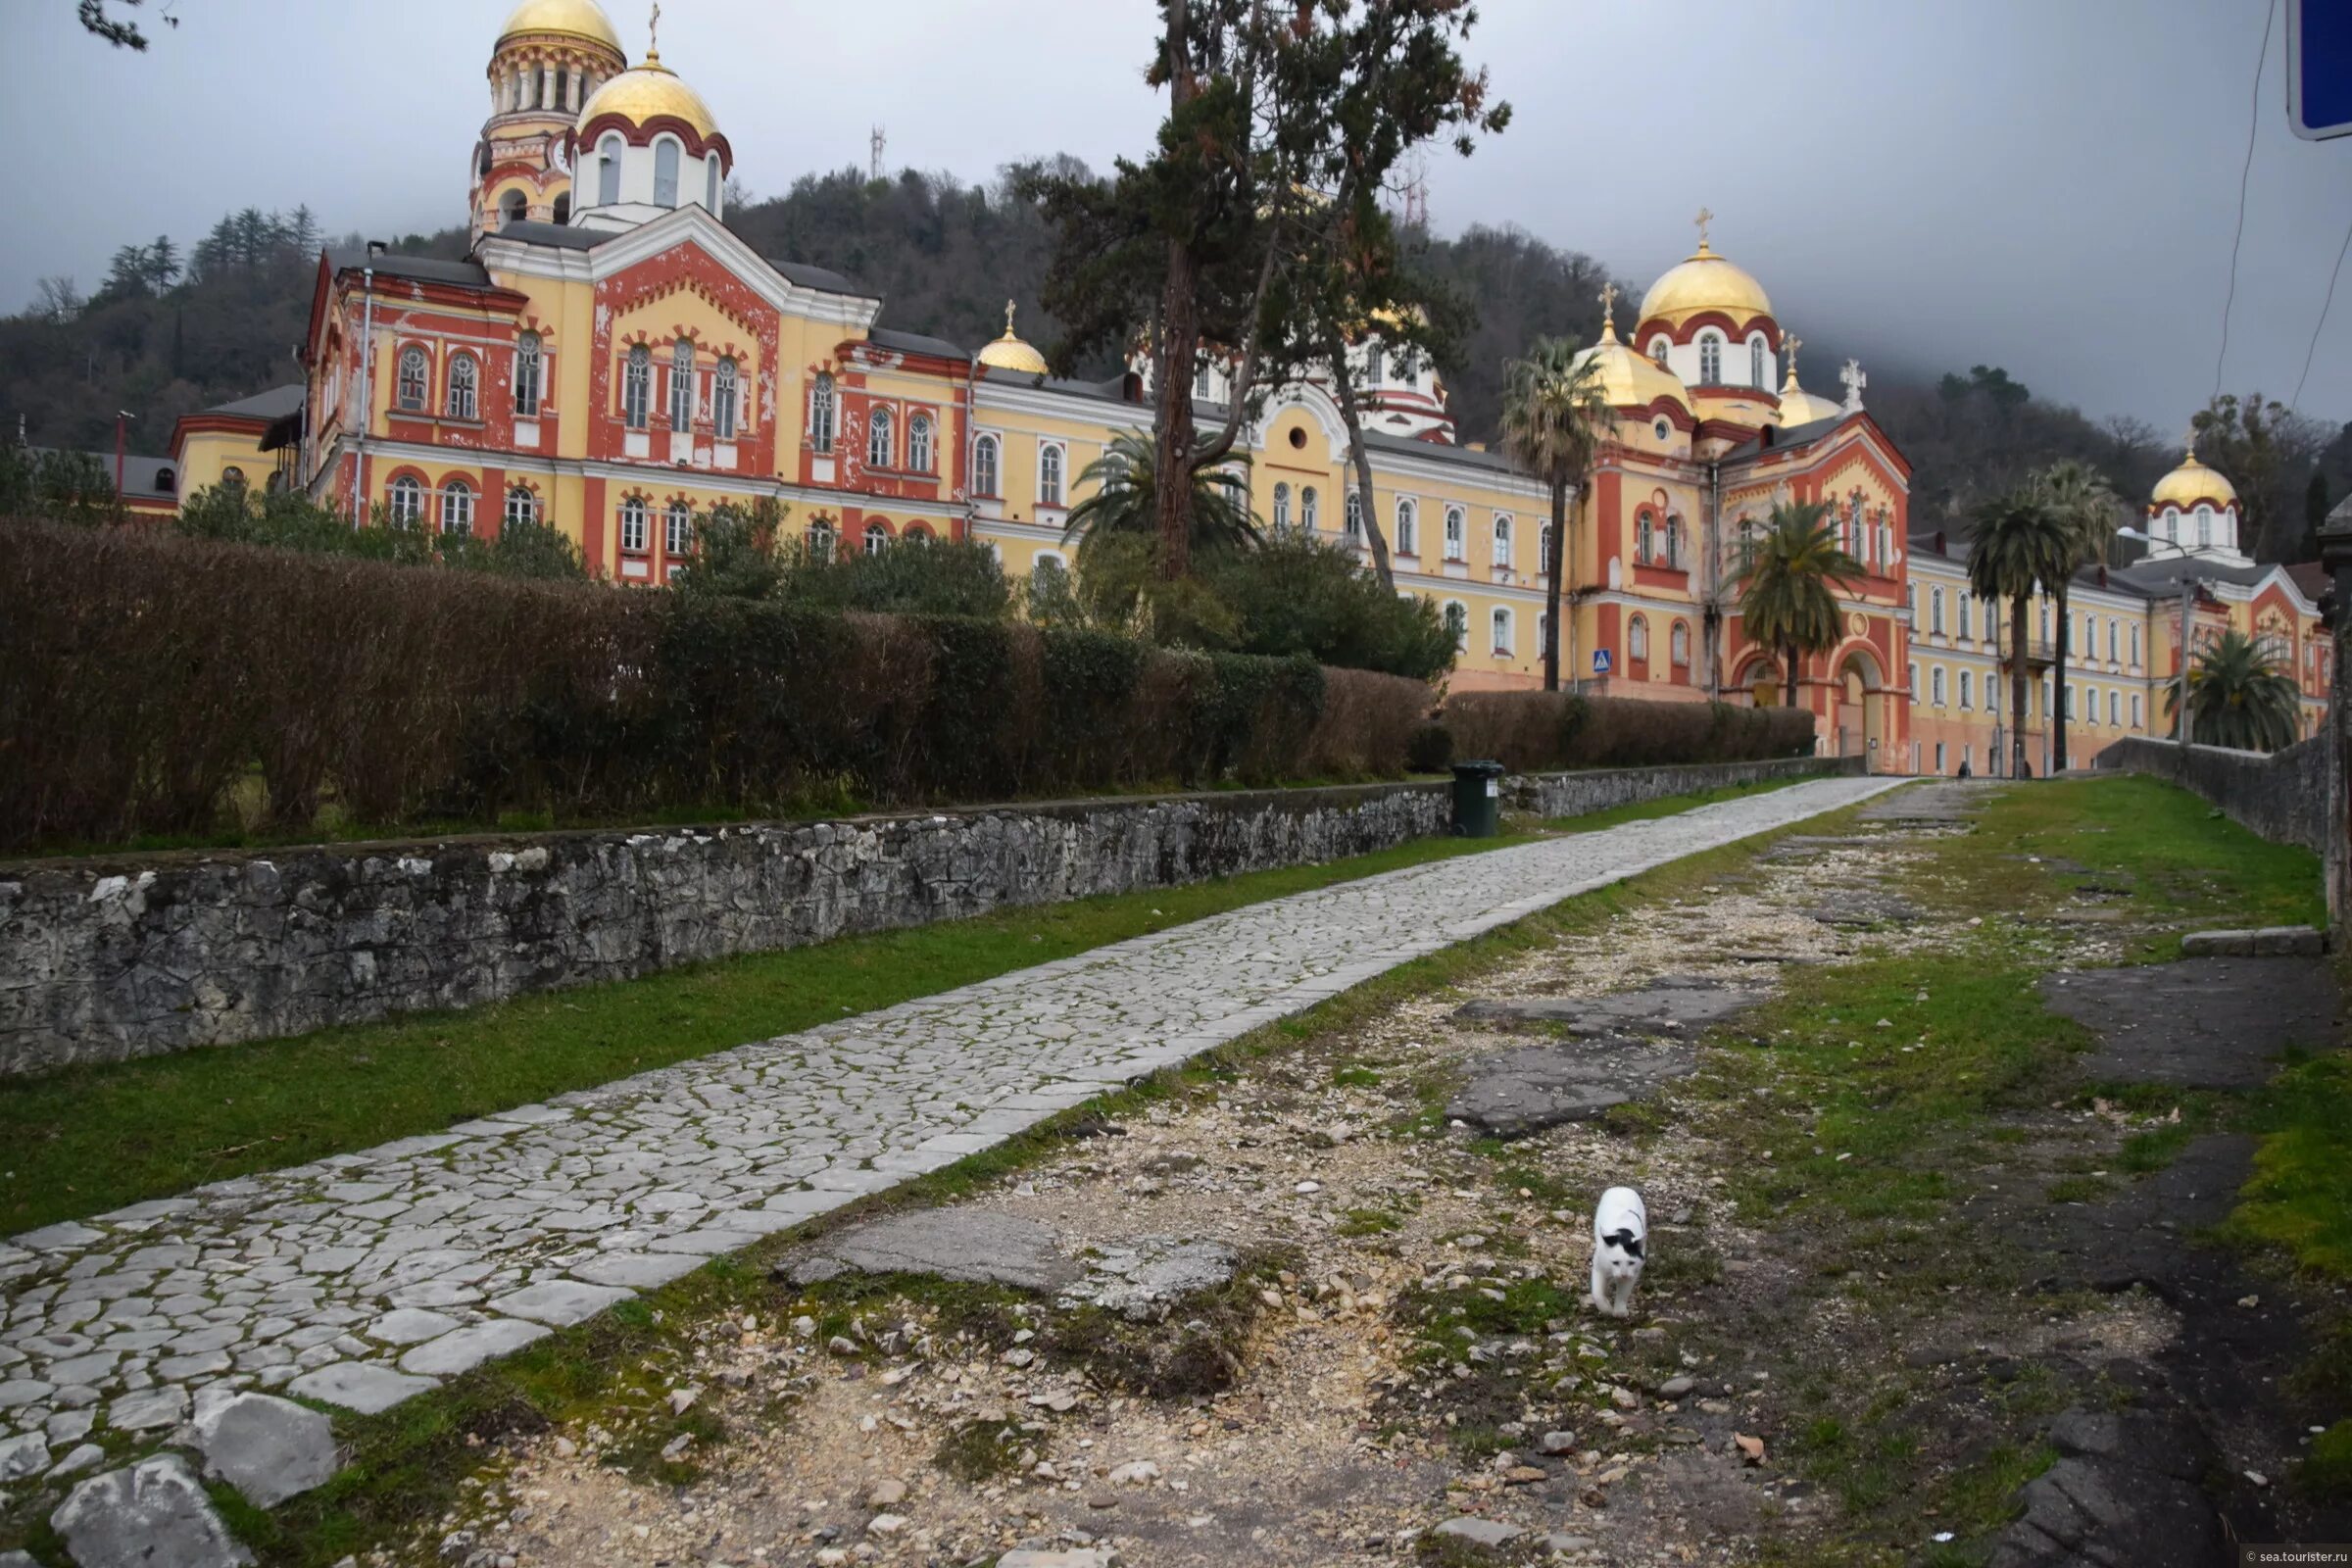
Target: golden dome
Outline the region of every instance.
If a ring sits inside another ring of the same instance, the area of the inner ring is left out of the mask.
[[[499,33],[499,42],[519,34],[555,33],[583,38],[606,46],[626,59],[617,32],[596,0],[524,0],[511,13]]]
[[[1788,356],[1787,375],[1779,396],[1779,423],[1785,429],[1840,416],[1844,412],[1842,406],[1829,399],[1818,397],[1803,390],[1797,381],[1796,353],[1801,341],[1792,334],[1784,334],[1783,344]]]
[[[1579,363],[1593,363],[1597,368],[1599,385],[1604,401],[1614,409],[1645,409],[1662,396],[1689,411],[1688,390],[1676,375],[1619,341],[1613,325],[1613,287],[1604,291],[1604,321],[1598,343],[1579,357]]]
[[[1017,336],[1013,330],[1014,303],[1008,299],[1005,310],[1005,330],[1003,336],[985,345],[976,358],[982,366],[1014,373],[1043,375],[1049,373],[1049,367],[1043,356],[1031,345]]]
[[[2202,502],[2210,502],[2225,510],[2237,504],[2237,494],[2228,476],[2202,463],[2194,451],[2195,434],[2192,429],[2187,442],[2187,450],[2182,463],[2160,479],[2152,491],[2151,504],[2159,509],[2169,506],[2188,510]]]
[[[649,53],[643,64],[618,74],[599,87],[584,106],[576,124],[583,131],[596,119],[612,113],[641,127],[657,118],[668,115],[688,124],[700,137],[709,138],[718,129],[713,115],[698,94],[661,62],[657,53]]]
[[[1753,317],[1772,317],[1772,306],[1762,287],[1751,274],[1712,251],[1703,236],[1696,252],[1659,277],[1645,293],[1638,319],[1642,324],[1659,318],[1676,326],[1703,312],[1720,312],[1741,327]]]

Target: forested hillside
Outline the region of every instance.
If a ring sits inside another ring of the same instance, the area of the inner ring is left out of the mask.
[[[244,209],[184,249],[169,236],[125,245],[86,298],[69,279],[45,278],[38,302],[0,324],[0,430],[23,425],[33,444],[111,448],[117,409],[134,413],[133,448],[160,451],[179,415],[295,379],[320,234],[307,209],[283,215]],[[1022,335],[1050,346],[1055,325],[1037,306],[1051,242],[1039,214],[1012,194],[1014,170],[984,186],[912,171],[879,182],[851,170],[804,176],[786,195],[733,206],[728,222],[762,254],[830,268],[854,277],[885,299],[884,323],[975,346],[1002,331],[1004,300],[1018,301]],[[2139,497],[2178,457],[2177,434],[2039,400],[2001,368],[1979,366],[1929,384],[1874,373],[1869,406],[1914,463],[1914,523],[1960,522],[1972,504],[2058,458],[2097,465],[2125,497]],[[1420,263],[1470,301],[1476,323],[1445,373],[1465,439],[1494,438],[1504,361],[1541,334],[1591,338],[1599,328],[1598,289],[1612,277],[1602,263],[1515,230],[1475,226],[1455,237],[1424,236]],[[2248,422],[2240,408],[2206,442],[2205,455],[2240,482],[2270,559],[2308,559],[2308,525],[2352,487],[2352,438],[2336,427],[2267,410]],[[398,251],[460,256],[466,233],[456,228],[395,240]],[[1813,391],[1829,393],[1838,347],[1823,342],[1806,355]],[[1637,298],[1643,279],[1616,277]]]

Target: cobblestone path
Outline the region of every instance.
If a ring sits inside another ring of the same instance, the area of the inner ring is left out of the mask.
[[[0,1246],[0,1461],[10,1478],[35,1473],[97,1427],[166,1436],[208,1385],[284,1390],[357,1411],[379,1410],[769,1233],[984,1149],[1045,1117],[1291,1013],[1408,960],[1641,870],[1841,807],[1894,786],[1892,780],[1830,779],[1609,829],[1429,864],[1270,902],[966,987],[367,1150],[30,1232]]]

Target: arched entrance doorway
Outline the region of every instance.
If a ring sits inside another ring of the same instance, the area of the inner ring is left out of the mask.
[[[1749,666],[1743,682],[1750,694],[1752,705],[1759,708],[1782,707],[1785,695],[1784,683],[1778,667],[1769,660],[1760,660]]]
[[[1839,755],[1868,757],[1871,770],[1892,767],[1891,758],[1887,756],[1884,714],[1886,702],[1878,662],[1870,654],[1857,648],[1840,661],[1837,685],[1838,705],[1833,720]]]

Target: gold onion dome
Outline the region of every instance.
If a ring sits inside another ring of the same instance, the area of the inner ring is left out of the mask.
[[[582,131],[597,119],[610,113],[641,126],[666,115],[686,123],[701,137],[708,138],[717,131],[715,120],[705,101],[676,74],[661,63],[658,53],[650,51],[641,65],[616,74],[598,88],[585,104],[576,124]]]
[[[1017,373],[1043,375],[1050,370],[1046,360],[1035,348],[1015,334],[1013,323],[1015,305],[1008,300],[1005,309],[1005,331],[1001,337],[986,344],[976,357],[981,366]]]
[[[1791,335],[1785,335],[1784,344],[1788,353],[1787,374],[1779,396],[1780,424],[1785,429],[1840,416],[1844,413],[1841,404],[1805,392],[1798,383],[1796,368],[1796,353],[1800,340]]]
[[[1688,390],[1677,376],[1621,342],[1614,331],[1613,303],[1616,292],[1613,285],[1603,289],[1604,320],[1598,342],[1578,359],[1595,366],[1597,383],[1604,401],[1612,408],[1646,408],[1661,397],[1689,410]]]
[[[626,58],[616,30],[596,0],[524,0],[511,13],[500,31],[499,41],[521,34],[560,34],[583,38],[603,45]]]
[[[2183,462],[2161,478],[2152,491],[2151,502],[2157,509],[2169,506],[2189,509],[2201,502],[2212,502],[2225,509],[2237,504],[2237,494],[2228,476],[2202,463],[2195,453],[2195,433],[2192,429],[2187,439]]]
[[[1662,318],[1675,326],[1703,312],[1721,312],[1742,326],[1755,316],[1771,317],[1772,304],[1753,275],[1710,250],[1706,228],[1713,215],[1702,208],[1698,217],[1699,240],[1697,251],[1654,281],[1642,302],[1640,323]]]

